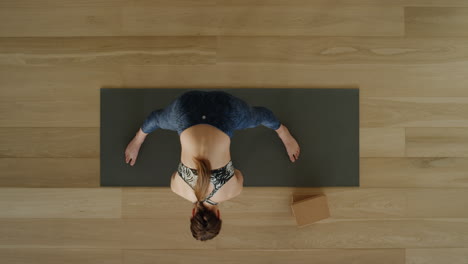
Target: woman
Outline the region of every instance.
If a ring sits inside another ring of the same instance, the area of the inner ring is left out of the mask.
[[[241,172],[233,167],[230,154],[230,145],[234,130],[250,128],[263,125],[276,131],[284,144],[291,161],[295,163],[300,153],[299,146],[286,127],[280,123],[271,110],[260,106],[251,106],[241,99],[223,91],[204,91],[192,90],[181,95],[165,108],[156,110],[149,114],[140,129],[127,147],[125,153],[126,163],[133,166],[136,161],[140,147],[148,134],[159,128],[177,131],[179,135],[182,149],[180,162],[177,171],[171,176],[171,189],[177,194],[194,203],[191,220],[191,230],[194,238],[203,241],[214,238],[219,232],[222,222],[218,207],[218,203],[231,199],[240,194],[243,187],[243,176]]]

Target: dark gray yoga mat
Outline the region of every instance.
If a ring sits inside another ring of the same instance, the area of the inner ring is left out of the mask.
[[[180,160],[181,149],[179,137],[176,131],[158,129],[148,135],[140,150],[136,163],[133,167],[125,163],[124,150],[151,111],[165,107],[184,92],[192,90],[210,91],[215,90],[223,90],[242,99],[252,106],[264,106],[272,110],[281,122],[287,127],[298,142],[301,149],[300,157],[294,164],[290,161],[283,143],[275,131],[261,125],[255,128],[235,131],[231,141],[231,156],[234,166],[244,174],[244,186],[284,186],[307,187],[342,186],[359,186],[359,89],[306,89],[302,88],[272,89],[261,88],[247,89],[142,89],[101,88],[101,129],[100,133],[101,159],[101,186],[156,186],[169,187],[171,174],[176,171]]]

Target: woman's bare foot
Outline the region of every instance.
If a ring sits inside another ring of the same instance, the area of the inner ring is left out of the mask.
[[[291,161],[291,162],[295,162],[298,158],[300,153],[300,148],[297,142],[294,137],[290,134],[286,127],[285,126],[285,130],[279,136],[283,142],[286,148],[289,157]]]

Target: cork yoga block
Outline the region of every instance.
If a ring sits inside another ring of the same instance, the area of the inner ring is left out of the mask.
[[[300,227],[306,226],[326,218],[330,217],[330,214],[326,196],[323,193],[318,195],[293,195],[291,207],[293,216],[295,216],[297,225]]]

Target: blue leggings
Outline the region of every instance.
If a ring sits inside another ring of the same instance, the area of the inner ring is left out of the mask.
[[[179,135],[186,129],[197,124],[209,124],[219,129],[232,138],[234,130],[238,130],[255,127],[261,125],[276,130],[281,126],[280,122],[271,110],[265,107],[259,106],[251,106],[241,99],[224,91],[205,91],[193,90],[184,93],[177,98],[164,108],[155,110],[148,115],[140,129],[145,133],[150,133],[159,128],[177,131]]]

